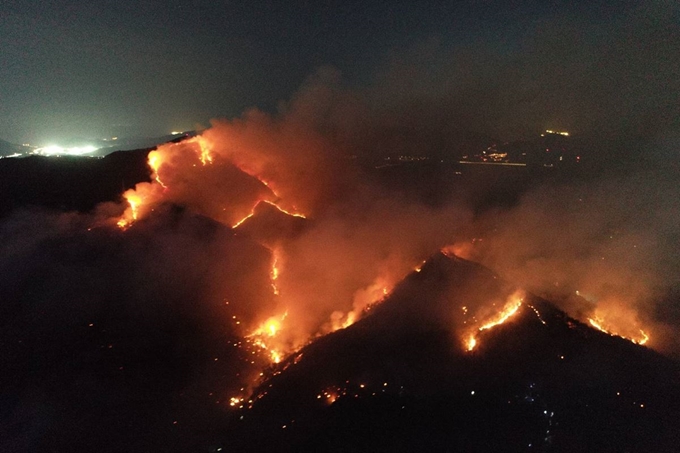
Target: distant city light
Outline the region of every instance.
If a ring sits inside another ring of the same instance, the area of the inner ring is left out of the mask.
[[[46,156],[63,155],[83,155],[94,152],[99,148],[91,145],[76,147],[67,147],[67,148],[56,145],[49,145],[49,146],[37,148],[35,150],[35,154],[48,155]]]
[[[549,130],[544,131],[548,134],[553,134],[565,136],[569,136],[569,133],[565,131],[559,131]]]

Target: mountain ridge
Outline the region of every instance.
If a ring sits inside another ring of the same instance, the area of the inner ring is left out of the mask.
[[[313,450],[322,446],[333,451],[412,451],[425,446],[433,452],[472,448],[476,451],[564,451],[600,449],[604,451],[649,451],[672,451],[679,438],[673,427],[673,417],[680,414],[680,376],[678,364],[649,349],[596,330],[566,315],[549,302],[527,293],[518,311],[504,323],[478,333],[478,345],[468,352],[461,336],[469,327],[461,323],[455,327],[442,317],[442,307],[457,302],[472,287],[485,283],[482,299],[501,289],[511,294],[512,286],[476,263],[438,254],[402,282],[362,320],[347,328],[317,339],[273,369],[230,424],[234,437],[248,440],[236,448],[254,452],[267,443],[283,446],[279,451]],[[476,420],[488,420],[482,426],[472,426],[452,435],[467,413]],[[356,438],[344,438],[332,428],[338,424],[362,433]],[[406,423],[417,414],[428,423]],[[413,315],[419,310],[430,311],[424,316]],[[427,292],[433,281],[440,284]],[[476,301],[465,297],[466,306]],[[434,297],[435,303],[423,306]]]

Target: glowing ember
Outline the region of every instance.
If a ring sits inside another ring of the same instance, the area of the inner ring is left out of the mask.
[[[650,337],[646,332],[639,328],[640,337],[634,338],[625,336],[615,333],[608,329],[604,327],[604,321],[599,318],[588,318],[589,323],[595,328],[600,331],[609,335],[618,337],[623,338],[632,342],[639,345],[644,345],[649,341]]]
[[[542,317],[539,311],[532,305],[526,305],[533,310],[540,322],[544,325],[546,325],[547,324],[543,318]]]
[[[337,393],[343,390],[341,389],[336,389],[330,388],[325,390],[321,394],[317,395],[317,399],[321,399],[325,404],[330,405],[334,403],[338,399],[341,394],[346,394],[346,390],[342,393]]]

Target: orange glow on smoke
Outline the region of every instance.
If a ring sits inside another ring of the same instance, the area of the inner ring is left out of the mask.
[[[635,337],[624,336],[614,332],[610,329],[608,325],[607,328],[604,327],[606,324],[601,318],[588,318],[589,323],[595,328],[600,331],[609,335],[618,337],[623,338],[632,342],[639,345],[644,345],[649,341],[650,337],[646,332],[639,328],[639,336]]]
[[[206,167],[214,163],[218,154],[223,157],[226,165],[232,165],[247,175],[257,180],[266,188],[267,194],[260,194],[260,199],[254,203],[249,213],[232,224],[232,228],[237,228],[253,215],[259,203],[266,203],[274,207],[281,213],[298,218],[307,218],[306,214],[299,210],[291,200],[284,200],[278,193],[274,183],[264,178],[265,168],[259,162],[249,166],[228,148],[216,148],[211,140],[201,134],[181,142],[164,144],[149,153],[147,162],[152,174],[152,183],[140,183],[131,191],[127,191],[124,195],[131,211],[126,213],[117,221],[119,228],[126,229],[135,221],[140,219],[155,203],[175,198],[183,202],[186,195],[187,185],[192,180],[183,178],[183,171],[189,172],[191,178],[196,178],[201,167]],[[225,208],[227,218],[240,213],[243,207],[234,205],[231,212]],[[205,205],[210,206],[210,194],[204,194],[202,198],[209,201]],[[136,193],[135,200],[130,192]],[[228,222],[233,223],[233,216]]]
[[[368,311],[375,305],[379,303],[389,295],[394,286],[393,280],[383,276],[377,278],[372,284],[355,292],[353,303],[353,309],[346,313],[339,311],[332,312],[329,325],[325,326],[328,332],[332,332],[349,327],[359,320]]]
[[[479,341],[476,335],[480,332],[491,329],[499,325],[504,323],[518,312],[523,303],[523,294],[521,291],[517,291],[511,295],[501,311],[495,314],[491,319],[487,321],[467,336],[464,342],[467,351],[471,351],[478,345]]]
[[[441,249],[441,253],[449,257],[459,257],[465,259],[472,259],[474,245],[477,240],[475,239],[469,242],[459,242],[446,246]]]
[[[151,182],[140,184],[123,194],[127,205],[116,225],[125,230],[148,214],[159,202],[176,203],[237,229],[261,210],[276,217],[282,217],[261,202],[288,216],[303,219],[316,216],[322,222],[326,219],[316,206],[325,206],[306,194],[312,188],[314,165],[294,166],[292,171],[284,171],[292,157],[285,155],[277,160],[270,157],[272,148],[254,146],[247,140],[239,140],[240,134],[222,136],[207,132],[205,137],[201,135],[176,143],[162,145],[148,154],[148,165],[152,172]],[[360,259],[329,261],[332,265],[318,274],[328,280],[334,279],[338,268],[356,266],[366,273],[359,278],[346,279],[354,286],[341,293],[343,300],[334,306],[327,302],[321,315],[306,324],[299,305],[308,294],[298,290],[287,277],[311,275],[300,273],[296,265],[305,259],[314,264],[327,258],[320,253],[307,255],[285,248],[287,238],[275,238],[265,246],[271,250],[270,268],[265,262],[262,278],[267,281],[267,271],[272,293],[265,293],[265,302],[275,301],[273,310],[259,309],[252,324],[243,325],[248,351],[258,357],[250,364],[277,364],[289,357],[293,350],[318,335],[349,327],[361,319],[374,305],[385,299],[397,283],[409,272],[421,272],[426,261],[408,261],[415,253],[395,254],[395,258],[382,256],[364,264]],[[487,313],[469,322],[462,338],[465,350],[472,351],[479,347],[483,331],[492,329],[514,317],[523,303],[523,294],[517,292],[504,301],[497,302],[503,308],[492,314]],[[471,257],[480,238],[443,247],[442,252],[447,256]],[[644,345],[650,337],[640,329],[641,337],[630,340]],[[611,335],[615,335],[606,329],[594,317],[590,324]],[[237,406],[244,404],[244,398],[232,398],[230,405]],[[344,249],[339,246],[327,255],[344,253]],[[313,249],[325,252],[318,239]],[[325,398],[332,403],[336,394],[329,392]],[[391,242],[386,241],[383,248],[391,253]],[[541,321],[545,324],[535,308],[529,305]],[[326,244],[334,242],[321,235]],[[340,284],[323,286],[334,289]],[[301,177],[304,181],[289,181]],[[221,185],[226,180],[235,182]],[[289,320],[287,308],[292,312]],[[303,189],[296,187],[303,182]],[[334,173],[319,173],[324,176]]]

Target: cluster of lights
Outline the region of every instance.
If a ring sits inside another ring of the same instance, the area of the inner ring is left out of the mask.
[[[563,136],[567,136],[571,135],[567,132],[565,131],[558,131],[550,130],[546,130],[545,133],[548,134],[559,135]],[[544,136],[544,134],[541,134],[541,136]]]
[[[394,392],[395,390],[394,386],[389,387],[387,382],[383,382],[378,388],[372,388],[368,385],[363,383],[359,384],[351,384],[349,380],[345,382],[345,387],[330,387],[323,390],[318,394],[316,395],[316,399],[327,405],[331,405],[341,397],[345,397],[358,398],[362,396],[370,396],[374,397],[382,394]],[[397,393],[401,394],[404,389],[401,385]]]
[[[36,148],[34,153],[37,154],[49,156],[69,155],[73,155],[75,156],[88,154],[94,152],[99,148],[91,145],[76,147],[63,147],[56,145],[50,145],[45,147]]]

